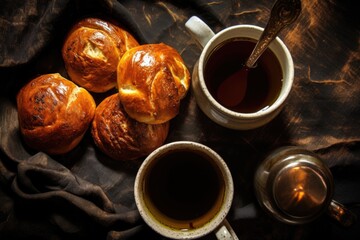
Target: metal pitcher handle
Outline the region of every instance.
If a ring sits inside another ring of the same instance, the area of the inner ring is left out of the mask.
[[[350,226],[356,221],[357,217],[352,211],[348,210],[345,206],[334,200],[332,200],[330,204],[328,209],[328,213],[332,218],[336,220],[342,225],[346,227],[348,227]]]

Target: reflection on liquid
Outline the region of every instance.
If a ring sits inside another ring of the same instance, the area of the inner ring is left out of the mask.
[[[304,217],[313,215],[318,213],[322,208],[327,196],[327,187],[321,175],[312,168],[305,166],[299,166],[297,167],[289,168],[279,173],[273,189],[276,202],[279,208],[287,214],[298,217]]]
[[[296,202],[300,202],[304,197],[305,196],[305,192],[303,186],[304,185],[299,184],[299,186],[295,187],[294,190],[294,199]]]

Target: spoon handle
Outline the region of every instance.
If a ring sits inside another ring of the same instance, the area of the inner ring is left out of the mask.
[[[245,65],[249,68],[253,67],[258,59],[268,46],[276,37],[283,28],[288,25],[294,22],[300,14],[301,10],[301,0],[277,0],[274,5],[271,11],[270,18],[262,34],[253,51],[247,61]]]

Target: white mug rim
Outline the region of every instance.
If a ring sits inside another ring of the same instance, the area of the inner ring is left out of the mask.
[[[234,187],[231,173],[224,160],[212,149],[200,143],[189,141],[176,141],[163,145],[151,152],[141,165],[137,173],[135,180],[134,188],[135,202],[141,216],[148,226],[149,226],[158,233],[166,237],[176,239],[193,239],[201,237],[214,231],[225,219],[230,209],[233,198]],[[181,149],[181,147],[194,150],[199,150],[214,159],[217,165],[221,167],[221,171],[226,179],[226,189],[223,203],[220,210],[210,222],[197,229],[182,232],[181,230],[171,228],[161,223],[154,219],[145,207],[145,203],[142,197],[141,182],[144,177],[144,169],[148,167],[152,160],[163,153],[173,149]]]
[[[199,60],[198,69],[199,83],[205,94],[210,103],[218,109],[228,115],[230,115],[236,118],[251,119],[261,117],[269,114],[279,109],[285,101],[289,94],[291,90],[293,82],[294,74],[294,65],[292,57],[289,50],[280,38],[276,37],[269,47],[270,49],[272,44],[278,44],[283,51],[286,57],[289,71],[288,73],[287,86],[282,90],[283,92],[276,100],[276,101],[267,108],[256,112],[248,113],[243,113],[234,111],[227,108],[220,104],[210,93],[206,85],[204,78],[204,72],[205,58],[208,54],[209,50],[213,43],[215,41],[225,33],[229,31],[233,31],[235,29],[254,29],[261,32],[265,29],[256,25],[244,24],[239,25],[231,26],[224,29],[215,34],[207,43],[203,49],[200,56]],[[274,52],[275,56],[277,54]]]

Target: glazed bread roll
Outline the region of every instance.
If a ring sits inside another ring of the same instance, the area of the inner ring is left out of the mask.
[[[116,93],[106,98],[98,105],[92,125],[91,132],[95,143],[99,148],[103,152],[107,155],[116,160],[131,160],[139,158],[148,154],[163,144],[167,136],[169,129],[169,123],[167,122],[156,125],[151,125],[139,122],[129,117],[124,110],[120,102],[119,95]]]
[[[63,45],[62,54],[66,70],[71,80],[80,86],[85,88],[90,91],[95,92],[104,92],[116,87],[116,72],[118,63],[123,54],[129,49],[139,45],[132,35],[123,29],[111,23],[95,18],[87,18],[74,25],[67,36]]]
[[[140,122],[151,124],[160,124],[168,121],[177,115],[179,111],[180,101],[186,94],[189,88],[190,80],[190,74],[181,57],[177,51],[166,44],[161,43],[159,44],[148,44],[135,47],[127,51],[120,60],[118,67],[118,88],[121,101],[125,109],[129,116]]]
[[[50,154],[63,154],[68,152],[74,148],[80,142],[91,123],[94,116],[96,106],[93,98],[88,91],[83,88],[77,86],[72,82],[64,78],[59,73],[53,73],[39,76],[23,86],[17,95],[17,105],[20,131],[26,144],[32,148]]]

